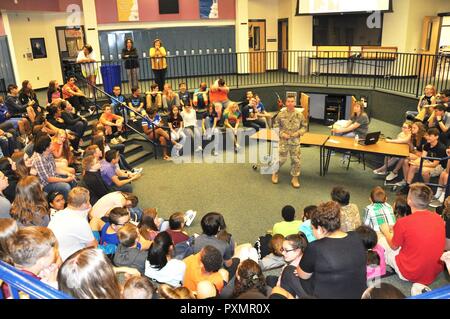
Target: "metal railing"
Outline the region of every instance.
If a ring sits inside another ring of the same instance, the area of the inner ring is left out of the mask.
[[[8,284],[12,299],[20,299],[21,293],[28,295],[32,299],[73,299],[71,296],[59,291],[54,288],[43,283],[37,279],[21,272],[12,266],[0,260],[0,281]],[[4,298],[2,289],[0,289],[0,299]]]
[[[200,82],[206,82],[208,85],[221,76],[230,88],[242,88],[264,86],[290,85],[345,88],[360,88],[384,90],[414,97],[420,96],[426,84],[433,84],[439,91],[450,87],[450,56],[443,54],[437,55],[375,51],[363,54],[359,51],[266,51],[262,52],[226,53],[167,56],[168,67],[166,77],[166,82],[171,83],[174,90],[178,88],[179,82],[186,82],[190,91],[198,87]],[[93,68],[99,70],[109,65],[119,65],[121,81],[123,94],[131,94],[131,85],[125,67],[124,60],[105,60],[91,63]],[[151,69],[150,58],[139,58],[138,80],[142,92],[148,91],[155,78]],[[72,74],[81,75],[81,64],[65,64],[65,75]],[[101,71],[96,84],[103,85]]]
[[[448,156],[443,158],[429,157],[421,157],[420,159],[419,172],[418,171],[419,178],[422,178],[422,174],[424,162],[426,160],[432,161],[436,161],[437,160],[441,162],[444,161],[448,161],[450,158],[450,156]],[[450,178],[448,178],[447,183],[444,185],[437,184],[429,182],[430,183],[425,183],[426,185],[435,187],[440,188],[444,188],[445,194],[444,198],[448,197],[450,193]]]

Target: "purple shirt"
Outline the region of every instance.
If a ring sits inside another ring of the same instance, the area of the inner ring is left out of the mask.
[[[110,163],[103,159],[101,162],[101,167],[100,169],[102,178],[107,185],[107,186],[111,186],[113,184],[112,177],[116,175],[116,167],[114,164]]]

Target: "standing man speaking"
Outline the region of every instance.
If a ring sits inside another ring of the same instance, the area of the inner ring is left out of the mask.
[[[286,99],[286,107],[281,110],[276,118],[274,128],[279,128],[279,163],[277,166],[277,171],[272,174],[272,182],[277,185],[278,181],[278,172],[281,167],[286,161],[289,153],[291,160],[291,174],[292,178],[291,183],[294,188],[300,188],[299,178],[300,172],[300,161],[301,157],[300,142],[300,137],[306,132],[307,126],[303,113],[295,108],[295,97],[289,95]]]

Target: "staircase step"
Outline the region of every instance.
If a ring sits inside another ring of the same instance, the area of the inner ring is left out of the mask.
[[[148,151],[142,150],[130,156],[127,156],[126,158],[127,162],[131,165],[133,165],[138,162],[144,159],[148,158],[153,155],[153,153]]]
[[[143,150],[143,146],[138,144],[130,144],[125,146],[124,154],[127,158],[132,155],[136,153],[139,151]]]

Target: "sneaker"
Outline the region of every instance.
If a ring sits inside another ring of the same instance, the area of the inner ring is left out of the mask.
[[[126,141],[126,139],[120,135],[119,135],[117,139],[120,143],[122,143]]]
[[[142,167],[136,167],[138,168],[133,168],[132,171],[132,173],[137,174],[138,174],[142,173],[143,169]]]
[[[115,145],[120,144],[120,141],[118,139],[114,138],[110,141],[110,144]]]
[[[437,199],[441,196],[443,192],[443,188],[439,187],[438,187],[436,192],[433,198],[436,199]]]
[[[241,146],[238,144],[236,144],[235,149],[236,152],[239,152],[241,150]]]
[[[438,200],[440,199],[434,199],[430,202],[429,206],[435,208],[439,207],[443,205],[443,203]]]
[[[432,291],[431,290],[431,288],[422,284],[418,283],[414,283],[412,286],[411,291],[411,296],[414,296],[419,295],[424,293]]]
[[[213,154],[213,156],[219,156],[219,153],[216,151],[214,151]]]
[[[95,106],[90,106],[88,110],[89,114],[91,115],[95,112],[96,108]]]
[[[198,146],[196,150],[194,151],[197,152],[201,152],[203,150],[201,146]]]
[[[185,218],[185,224],[188,228],[191,225],[196,216],[197,212],[192,210],[187,210],[189,211],[186,211],[184,216]]]
[[[391,181],[398,177],[398,173],[396,173],[392,171],[386,176],[386,181]]]
[[[403,179],[402,181],[395,183],[395,186],[400,187],[402,187],[406,185],[407,184],[405,180]]]
[[[376,175],[386,175],[387,173],[388,172],[383,172],[376,169],[372,171],[374,172],[373,173]]]

